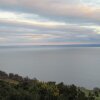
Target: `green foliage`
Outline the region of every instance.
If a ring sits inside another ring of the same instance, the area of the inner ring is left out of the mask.
[[[79,88],[74,85],[64,85],[64,83],[55,84],[57,83],[55,82],[41,82],[36,79],[29,79],[28,77],[24,78],[16,74],[10,73],[9,75],[4,72],[0,71],[0,100],[98,100],[100,99],[95,99],[95,95],[98,96],[100,96],[96,93],[98,92],[96,88],[95,90],[92,94],[90,91],[88,95]]]

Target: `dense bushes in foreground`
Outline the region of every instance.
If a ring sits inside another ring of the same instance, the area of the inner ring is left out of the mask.
[[[61,83],[57,84],[54,82],[41,82],[36,79],[34,79],[24,78],[18,75],[10,74],[9,75],[4,72],[0,71],[0,100],[96,100],[95,97],[95,93],[91,92],[90,92],[87,94],[84,92],[79,88],[74,85],[64,85],[64,83]],[[96,94],[97,96],[97,93]]]

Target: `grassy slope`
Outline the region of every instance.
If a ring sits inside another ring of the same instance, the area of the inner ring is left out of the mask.
[[[16,84],[16,85],[20,82],[10,79],[0,79],[1,80],[12,84]]]
[[[80,88],[86,95],[87,97],[89,93],[92,93],[93,95],[93,90],[89,90],[85,88]],[[99,93],[99,97],[95,97],[95,100],[100,100],[100,95]]]

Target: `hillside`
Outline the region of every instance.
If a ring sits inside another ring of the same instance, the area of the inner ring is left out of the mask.
[[[36,79],[29,79],[28,77],[24,78],[25,77],[20,76],[17,74],[10,73],[8,74],[2,71],[0,71],[0,100],[100,100],[100,89],[98,88],[93,89],[95,90],[90,90],[83,88],[77,87],[74,85],[66,85],[63,83],[62,82],[58,84],[55,82],[42,82]]]

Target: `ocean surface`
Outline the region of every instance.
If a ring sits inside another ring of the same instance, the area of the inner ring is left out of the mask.
[[[100,87],[100,47],[59,47],[43,47],[39,46],[41,47],[12,47],[14,48],[8,47],[0,47],[0,70],[6,71],[7,73],[11,73],[10,72],[19,74],[23,76],[28,76],[32,78],[36,78],[43,81],[50,81],[63,82],[66,84],[74,84],[78,86],[89,88],[98,87]]]

